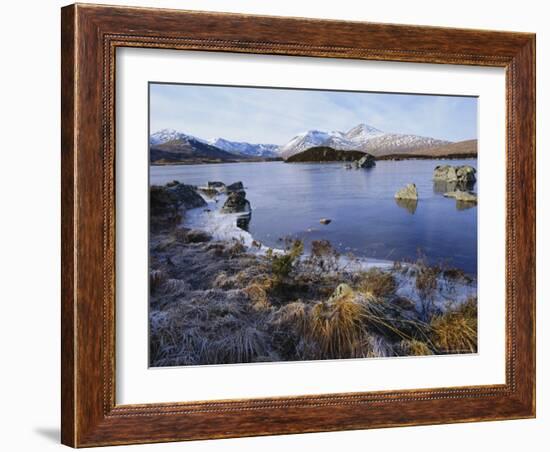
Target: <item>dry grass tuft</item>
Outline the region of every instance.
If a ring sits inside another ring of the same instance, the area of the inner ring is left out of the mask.
[[[365,272],[362,272],[359,276],[357,285],[360,292],[371,294],[376,297],[389,297],[395,294],[396,288],[397,288],[395,280],[392,274],[376,268],[373,268]]]
[[[420,356],[433,355],[433,351],[428,343],[415,339],[410,340],[402,340],[399,345],[400,353],[404,356]]]
[[[431,298],[437,288],[437,278],[440,273],[440,269],[436,267],[432,267],[425,265],[419,265],[416,276],[416,287],[420,295],[424,298]]]
[[[269,302],[265,288],[259,284],[253,283],[242,290],[245,292],[252,303],[253,308],[257,310],[264,310],[268,309],[272,306]]]
[[[451,354],[458,353],[473,353],[477,352],[477,298],[472,297],[457,308],[449,311],[442,315],[434,317],[431,323],[431,327],[433,331],[433,341],[441,353]]]
[[[364,320],[365,316],[365,306],[352,294],[348,293],[330,302],[318,302],[312,308],[309,320],[309,333],[311,337],[318,345],[322,357],[329,358],[356,357],[360,352],[362,341],[366,335]]]
[[[332,245],[328,240],[314,240],[311,244],[311,253],[305,261],[306,268],[315,274],[337,271],[339,267],[340,254]]]
[[[232,258],[237,257],[241,255],[246,251],[246,247],[244,243],[244,240],[239,240],[234,238],[231,242],[231,245],[230,245],[226,247],[226,251],[230,258]]]

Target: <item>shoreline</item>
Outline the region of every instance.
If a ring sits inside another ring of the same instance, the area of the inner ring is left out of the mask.
[[[160,167],[165,166],[179,166],[202,165],[225,164],[254,163],[275,163],[280,162],[292,164],[309,163],[323,164],[330,163],[346,163],[342,160],[326,161],[315,161],[293,162],[289,162],[281,158],[275,158],[273,159],[250,159],[242,160],[220,161],[183,161],[159,163],[160,162],[150,162],[150,166]],[[384,156],[374,157],[375,161],[395,161],[418,160],[460,160],[477,159],[477,154],[463,154],[439,155],[435,156],[423,155],[397,154],[392,154]]]
[[[150,367],[193,365],[224,364],[455,354],[477,352],[477,281],[457,269],[429,266],[421,259],[411,263],[373,261],[339,253],[328,240],[311,241],[311,250],[305,253],[303,241],[286,239],[283,248],[270,248],[260,243],[248,232],[237,226],[237,220],[243,211],[224,213],[226,184],[217,195],[218,200],[201,195],[191,186],[173,182],[163,186],[155,186],[153,191],[149,251],[149,289]],[[232,191],[227,200],[235,198]]]
[[[201,208],[196,208],[189,210],[182,227],[202,231],[210,235],[214,241],[219,242],[226,246],[230,246],[236,242],[241,243],[245,248],[245,252],[258,257],[265,257],[269,252],[281,255],[285,253],[285,249],[265,245],[253,237],[251,233],[238,227],[236,223],[239,214],[232,214],[222,213],[218,210],[213,210],[206,212]],[[399,291],[399,295],[414,300],[416,304],[420,303],[419,295],[415,289],[415,261],[405,261],[385,260],[364,256],[357,256],[350,253],[339,253],[336,264],[338,271],[363,272],[375,269],[391,272],[394,277],[399,277],[400,285],[407,288]],[[458,288],[462,298],[477,294],[476,276],[454,268],[449,270],[462,272],[466,278],[471,279],[472,283],[453,287],[451,292]],[[436,305],[441,305],[453,295],[447,289],[448,283],[440,276],[437,282],[439,294],[434,301]],[[311,257],[311,251],[304,250],[300,260],[306,260]],[[208,205],[216,205],[215,199],[205,199]],[[399,272],[393,271],[399,266]],[[433,267],[443,268],[435,264]]]

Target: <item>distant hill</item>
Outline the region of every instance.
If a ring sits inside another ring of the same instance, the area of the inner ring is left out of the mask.
[[[356,161],[365,153],[371,154],[377,159],[384,160],[414,158],[458,158],[475,157],[477,153],[477,139],[453,143],[433,138],[407,134],[387,133],[366,124],[360,124],[346,132],[336,131],[326,132],[318,130],[310,130],[298,135],[282,146],[271,144],[258,144],[232,141],[221,138],[207,140],[171,129],[163,129],[150,135],[150,161],[154,164],[197,163],[252,161],[268,161],[281,158],[291,161]],[[296,159],[292,157],[314,148],[324,148],[339,152],[335,154],[330,152],[325,157],[317,153],[302,155]],[[341,152],[352,153],[349,157]]]
[[[473,158],[477,157],[478,139],[468,140],[448,144],[440,146],[421,149],[415,149],[405,153],[398,153],[385,155],[377,157],[378,160],[387,160],[409,158]]]
[[[193,137],[181,134],[169,141],[158,144],[150,143],[150,162],[154,164],[189,163],[218,162],[228,162],[246,160],[247,157],[227,152]]]
[[[327,162],[350,161],[355,161],[361,159],[365,154],[364,152],[352,150],[336,150],[330,147],[324,146],[316,146],[291,156],[286,159],[286,163],[315,162]]]
[[[279,146],[274,144],[253,144],[245,142],[239,142],[227,140],[223,138],[217,138],[208,140],[208,143],[218,148],[234,154],[236,154],[253,157],[258,157],[273,158],[278,157],[277,151]]]

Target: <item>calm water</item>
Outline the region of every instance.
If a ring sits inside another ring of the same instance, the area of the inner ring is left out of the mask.
[[[449,164],[453,165],[468,164],[476,167],[476,160],[425,160],[379,161],[374,168],[366,170],[344,170],[342,164],[288,164],[280,162],[160,166],[151,167],[151,184],[163,184],[175,179],[187,184],[204,185],[210,180],[219,180],[227,184],[242,180],[253,211],[249,229],[252,236],[270,247],[281,247],[280,237],[290,236],[304,239],[306,245],[312,240],[327,239],[342,252],[352,252],[359,256],[381,259],[415,259],[420,249],[431,263],[446,263],[473,274],[477,272],[477,207],[459,210],[454,199],[445,198],[434,189],[432,178],[435,165]],[[415,183],[419,193],[419,204],[400,206],[394,198],[395,192],[408,183]],[[333,221],[326,226],[319,223],[320,218],[328,218]]]

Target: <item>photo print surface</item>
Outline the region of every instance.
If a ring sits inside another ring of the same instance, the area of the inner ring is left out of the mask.
[[[477,352],[477,180],[477,97],[158,83],[149,86],[149,365],[153,367],[466,354]]]

